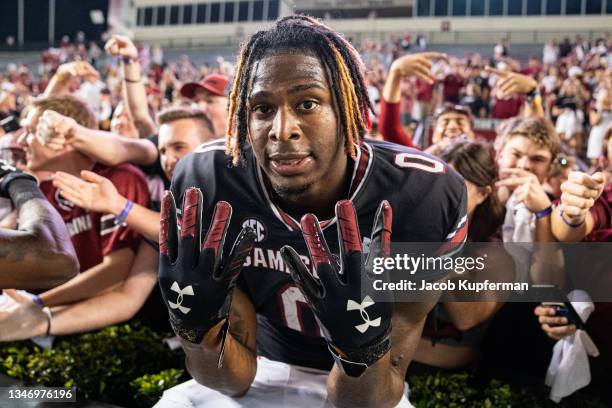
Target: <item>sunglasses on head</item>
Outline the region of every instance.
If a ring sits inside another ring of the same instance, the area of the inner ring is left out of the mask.
[[[465,106],[461,105],[445,104],[438,109],[435,116],[436,118],[444,114],[449,113],[457,113],[468,116],[468,117],[471,116],[471,112],[469,108]]]

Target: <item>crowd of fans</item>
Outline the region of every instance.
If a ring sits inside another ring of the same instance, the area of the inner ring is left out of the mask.
[[[77,276],[69,270],[57,279],[24,282],[0,276],[8,300],[0,309],[0,341],[89,331],[138,316],[156,327],[167,327],[166,311],[156,288],[161,194],[168,188],[177,162],[204,142],[224,137],[227,118],[228,92],[234,71],[232,64],[219,57],[215,64],[196,67],[186,55],[175,61],[165,61],[162,48],[135,44],[126,37],[114,35],[102,49],[93,43],[63,41],[59,48],[46,51],[38,68],[11,65],[0,76],[0,113],[3,118],[0,141],[0,159],[36,177],[41,191],[65,222],[81,270]],[[415,46],[404,37],[394,37],[385,43],[365,40],[359,47],[365,66],[368,91],[374,110],[371,137],[426,150],[443,159],[464,177],[468,190],[469,241],[476,242],[611,242],[612,236],[612,42],[608,36],[591,42],[580,39],[546,43],[541,57],[532,57],[525,63],[512,58],[508,43],[500,42],[490,57],[472,53],[463,57],[424,51],[427,42],[421,37]],[[553,343],[546,342],[543,333],[555,341],[574,335],[576,327],[549,306],[491,301],[483,302],[441,302],[429,319],[409,373],[475,368],[487,352],[497,356],[493,375],[543,374],[538,362],[551,354]],[[551,265],[559,260],[543,246],[520,253],[510,250],[488,255],[505,280],[551,283],[540,264]],[[595,385],[603,385],[612,365],[612,310],[607,303],[597,303],[585,327],[601,353],[591,366]],[[6,230],[24,229],[25,216],[10,194],[0,188],[0,227]],[[610,269],[597,269],[592,260],[583,261],[595,280]],[[497,126],[493,136],[479,128],[483,122]],[[32,289],[35,295],[12,289]]]

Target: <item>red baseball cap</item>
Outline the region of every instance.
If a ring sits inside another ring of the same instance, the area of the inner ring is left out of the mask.
[[[221,96],[225,96],[225,89],[229,83],[229,79],[227,76],[219,74],[210,74],[203,79],[199,82],[193,82],[187,83],[182,86],[180,90],[181,95],[187,98],[193,99],[196,89],[200,88],[215,95]]]

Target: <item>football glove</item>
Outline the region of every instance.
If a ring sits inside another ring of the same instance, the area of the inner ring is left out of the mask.
[[[376,257],[389,257],[392,219],[392,211],[388,202],[384,201],[380,204],[373,224],[369,255],[364,256],[356,213],[351,201],[345,200],[336,204],[335,210],[338,224],[339,260],[331,254],[316,217],[312,214],[305,214],[301,221],[301,228],[310,256],[312,267],[318,278],[313,275],[292,247],[284,246],[281,251],[283,258],[289,269],[293,279],[303,294],[314,314],[328,343],[330,351],[341,369],[348,375],[359,376],[367,367],[380,359],[391,347],[391,319],[393,311],[393,295],[388,291],[377,293],[378,302],[373,300],[373,278],[389,281],[387,271],[377,275],[373,274],[373,262]]]
[[[233,209],[229,203],[221,201],[216,204],[210,226],[202,245],[202,194],[200,189],[192,187],[185,191],[180,235],[178,230],[175,201],[171,192],[167,191],[163,197],[161,211],[159,284],[164,301],[169,310],[170,322],[176,334],[189,341],[199,344],[210,329],[225,319],[224,338],[228,328],[227,321],[231,304],[232,292],[246,257],[250,254],[255,240],[255,232],[249,227],[243,228],[236,239],[228,256],[224,256],[223,248]]]

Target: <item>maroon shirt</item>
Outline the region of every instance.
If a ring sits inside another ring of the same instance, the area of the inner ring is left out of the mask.
[[[114,251],[127,247],[136,252],[141,236],[135,231],[122,225],[115,225],[115,216],[111,214],[105,214],[89,211],[76,205],[60,196],[59,191],[53,186],[51,181],[41,182],[40,188],[50,202],[59,213],[66,224],[80,264],[80,271],[85,271],[102,262],[104,257]],[[134,166],[127,164],[111,167],[96,164],[92,171],[108,179],[115,185],[119,194],[135,203],[147,207],[149,199],[149,195],[144,175]]]
[[[612,303],[608,302],[596,302],[594,311],[587,321],[587,331],[591,336],[593,340],[600,350],[601,354],[600,359],[608,359],[608,364],[612,364],[612,344],[610,341],[612,334]],[[594,230],[583,240],[586,242],[612,242],[612,184],[608,184],[601,195],[590,210],[594,220]],[[612,267],[603,265],[596,259],[584,259],[584,265],[589,265],[589,269],[608,274],[604,277],[599,276],[591,278],[600,282],[601,285],[608,287],[612,281]]]
[[[590,212],[594,220],[594,227],[592,232],[585,239],[585,241],[592,242],[612,242],[612,184],[608,184],[601,195],[590,210]]]
[[[449,102],[458,103],[459,99],[459,94],[461,89],[464,85],[464,80],[460,77],[454,74],[450,74],[444,78],[443,82],[444,86],[444,100]]]
[[[505,119],[513,117],[518,115],[522,106],[524,103],[524,97],[521,95],[514,95],[505,99],[495,99],[495,104],[492,110],[492,117],[496,119]]]
[[[426,82],[419,78],[416,81],[416,100],[424,102],[429,102],[432,100],[434,91],[435,84],[430,84]]]

